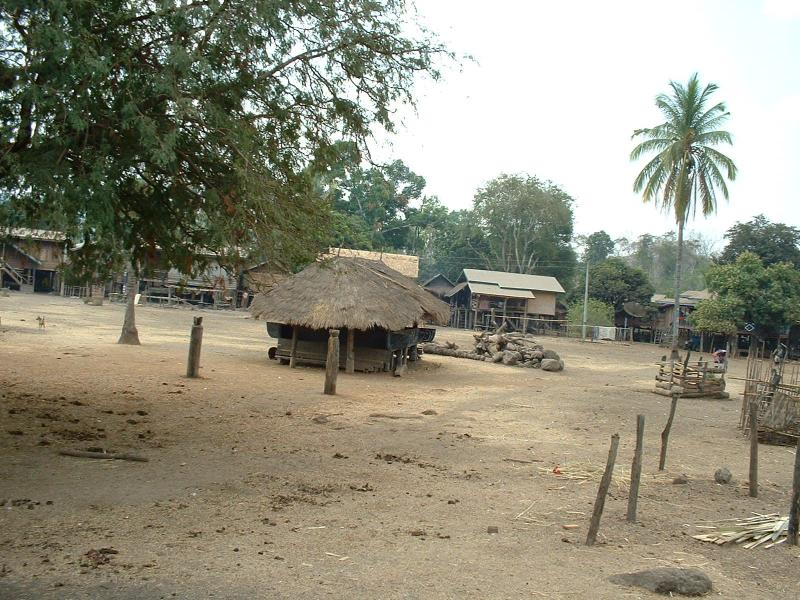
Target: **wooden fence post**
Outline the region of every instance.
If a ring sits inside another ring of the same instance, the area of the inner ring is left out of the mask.
[[[619,442],[619,434],[614,434],[611,438],[611,443],[608,456],[606,468],[601,480],[597,495],[586,541],[586,545],[594,545],[599,529],[600,521],[604,507],[605,501],[610,484],[612,480],[614,466],[616,458]]]
[[[354,366],[355,362],[354,357],[354,337],[355,331],[352,329],[348,329],[347,333],[346,350],[346,373],[350,374],[354,373]]]
[[[296,364],[297,345],[298,341],[299,331],[299,327],[293,324],[292,329],[292,336],[290,350],[289,368],[295,368]]]
[[[336,383],[339,367],[339,329],[330,329],[329,334],[326,362],[326,372],[324,388],[324,394],[331,395],[336,395]]]
[[[759,406],[758,401],[754,400],[750,402],[749,410],[750,414],[750,434],[751,438],[750,443],[749,485],[749,495],[754,498],[758,498],[758,414]]]
[[[637,427],[636,446],[631,471],[631,479],[627,511],[627,521],[630,523],[635,523],[636,519],[639,488],[641,476],[643,447],[643,442],[645,419],[645,415],[637,415]]]
[[[662,442],[659,463],[659,471],[663,471],[665,468],[668,441],[676,409],[678,397],[678,394],[673,393],[668,419],[664,429],[661,434]]]
[[[799,442],[796,451],[793,478],[793,483],[787,535],[789,545],[794,546],[798,546],[798,530],[800,519],[800,444]]]
[[[203,330],[202,321],[203,317],[194,317],[193,325],[191,329],[189,350],[186,376],[192,378],[199,377],[200,360]]]

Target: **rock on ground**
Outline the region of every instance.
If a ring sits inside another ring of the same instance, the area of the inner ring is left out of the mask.
[[[715,472],[714,477],[715,481],[720,484],[726,484],[730,483],[732,479],[732,475],[730,471],[727,467],[722,467]]]
[[[678,594],[686,596],[701,596],[710,592],[712,588],[712,582],[706,574],[697,569],[666,568],[665,567],[625,574],[614,575],[608,580],[619,585],[644,588],[650,591],[662,594]]]
[[[546,359],[549,359],[560,360],[560,356],[554,351],[549,349],[547,350],[542,351],[542,357]]]
[[[544,358],[541,362],[541,369],[545,371],[557,372],[563,370],[563,362],[558,359]]]

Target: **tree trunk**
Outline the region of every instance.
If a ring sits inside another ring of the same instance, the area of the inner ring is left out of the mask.
[[[680,302],[680,292],[682,263],[683,247],[683,239],[684,219],[681,219],[678,223],[677,258],[675,274],[675,297],[672,330],[671,358],[677,359],[679,355],[678,347],[679,341]]]
[[[140,345],[140,342],[135,322],[135,297],[138,292],[139,282],[138,277],[134,276],[132,267],[129,272],[127,287],[127,301],[125,315],[123,324],[121,334],[118,340],[118,344]]]

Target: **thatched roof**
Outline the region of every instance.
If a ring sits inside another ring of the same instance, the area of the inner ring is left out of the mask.
[[[410,327],[425,320],[446,325],[450,314],[449,306],[436,298],[411,279],[377,261],[347,257],[334,257],[314,263],[267,292],[258,294],[254,300],[251,309],[253,316],[267,321],[318,329],[341,328],[365,330],[375,326],[392,330]]]

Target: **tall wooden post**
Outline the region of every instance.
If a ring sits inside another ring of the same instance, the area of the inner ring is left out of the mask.
[[[631,523],[635,523],[636,519],[639,488],[641,476],[642,465],[643,443],[645,420],[645,415],[637,415],[637,427],[636,446],[631,471],[631,480],[627,511],[627,521]]]
[[[789,544],[793,546],[798,546],[798,530],[800,519],[800,443],[797,445],[793,476],[793,484],[787,535]]]
[[[336,395],[336,383],[339,367],[339,353],[340,349],[339,340],[339,329],[330,329],[329,334],[326,362],[326,374],[324,388],[324,394],[331,395]]]
[[[187,369],[186,376],[192,378],[199,377],[200,360],[203,331],[202,323],[203,317],[194,317],[193,325],[191,330]]]
[[[754,498],[758,498],[758,407],[759,409],[758,401],[751,401],[749,407],[750,429],[750,453],[749,476],[749,495]]]
[[[678,396],[679,395],[673,392],[669,415],[667,422],[661,436],[662,440],[662,443],[659,461],[659,471],[663,471],[665,468],[667,449],[670,432],[676,410]]]
[[[299,326],[294,325],[292,328],[292,336],[290,350],[290,357],[289,364],[290,368],[295,368],[296,364],[297,345],[298,341],[299,330]]]
[[[354,368],[355,363],[354,354],[354,337],[355,331],[352,329],[348,329],[347,333],[346,350],[346,373],[353,374],[355,369]]]
[[[586,545],[594,545],[599,529],[600,521],[604,507],[605,501],[610,484],[612,480],[614,466],[618,449],[619,439],[619,434],[613,434],[611,440],[611,445],[609,451],[606,467],[600,483],[587,537],[586,541]]]

